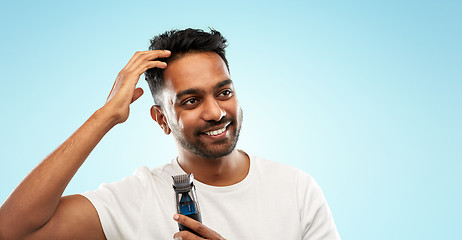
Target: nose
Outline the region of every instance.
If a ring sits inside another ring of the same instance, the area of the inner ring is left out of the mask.
[[[203,104],[204,108],[202,114],[202,118],[206,121],[220,121],[225,115],[226,117],[226,112],[223,110],[215,99],[209,99]]]

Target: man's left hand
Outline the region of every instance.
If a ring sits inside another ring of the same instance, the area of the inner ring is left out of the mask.
[[[202,238],[188,231],[182,231],[175,233],[174,238],[174,240],[198,240],[202,239],[219,240],[226,240],[226,239],[216,232],[199,222],[193,219],[183,215],[179,214],[175,214],[173,217],[175,221],[191,229],[202,236]]]

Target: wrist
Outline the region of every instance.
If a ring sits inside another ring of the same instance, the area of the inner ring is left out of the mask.
[[[113,115],[113,111],[111,111],[105,107],[103,107],[99,109],[90,117],[95,120],[96,124],[104,129],[106,132],[119,123],[118,118],[114,113]]]

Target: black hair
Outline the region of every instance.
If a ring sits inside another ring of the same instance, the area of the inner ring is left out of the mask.
[[[225,49],[227,46],[227,41],[221,34],[221,33],[211,28],[209,33],[199,29],[193,29],[189,28],[184,30],[171,30],[154,37],[150,42],[151,44],[148,50],[167,50],[171,51],[170,57],[157,59],[167,63],[171,62],[189,53],[200,52],[215,52],[223,59],[229,72],[228,62],[225,56]],[[161,105],[162,101],[159,93],[161,92],[164,83],[163,76],[164,70],[159,68],[150,68],[145,73],[145,78],[149,85],[155,104]]]

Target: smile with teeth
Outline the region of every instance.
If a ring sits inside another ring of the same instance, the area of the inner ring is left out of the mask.
[[[206,135],[211,136],[215,136],[220,134],[224,132],[225,131],[226,131],[227,126],[226,126],[221,129],[216,130],[212,131],[205,132]]]

